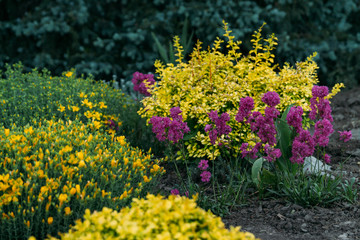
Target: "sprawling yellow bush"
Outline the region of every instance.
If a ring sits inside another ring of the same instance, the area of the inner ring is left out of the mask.
[[[156,176],[164,172],[155,159],[151,159],[151,155],[129,146],[124,137],[106,133],[93,128],[93,122],[86,125],[78,121],[51,121],[39,122],[37,127],[28,125],[24,127],[0,128],[0,233],[1,239],[23,239],[33,235],[42,240],[48,234],[55,236],[59,230],[63,232],[69,230],[69,225],[84,214],[85,209],[99,210],[105,207],[119,209],[130,204],[132,198],[145,196],[149,185],[153,183]]]
[[[274,64],[275,55],[271,53],[277,44],[274,34],[264,39],[261,34],[262,27],[253,34],[253,47],[248,56],[243,56],[239,51],[241,42],[235,40],[224,21],[226,55],[221,49],[221,45],[224,41],[219,38],[205,52],[201,47],[201,42],[198,42],[191,55],[191,59],[187,63],[182,61],[182,48],[176,36],[174,40],[174,45],[177,50],[177,65],[171,64],[163,65],[160,61],[155,62],[156,72],[159,76],[157,84],[150,87],[151,96],[142,99],[143,107],[138,113],[149,120],[153,116],[169,116],[169,110],[173,107],[180,107],[184,119],[192,130],[186,141],[188,153],[193,157],[206,157],[213,159],[220,154],[217,146],[212,146],[209,137],[205,134],[204,127],[211,122],[207,114],[212,110],[216,110],[220,113],[227,112],[231,118],[229,124],[232,130],[228,144],[235,153],[239,153],[241,142],[257,141],[255,136],[250,133],[249,126],[239,123],[235,119],[240,99],[249,96],[255,100],[255,110],[263,112],[266,106],[261,100],[262,95],[269,91],[276,91],[282,100],[277,107],[282,113],[291,103],[302,107],[306,113],[310,108],[311,89],[318,81],[316,71],[318,67],[313,59],[316,54],[311,55],[303,62],[297,62],[295,69],[287,63],[281,68]]]
[[[195,200],[177,196],[170,196],[166,200],[161,196],[156,196],[149,194],[146,199],[133,199],[131,208],[127,207],[118,212],[108,208],[104,208],[101,212],[95,212],[91,214],[90,210],[86,210],[84,221],[77,221],[75,226],[69,232],[61,236],[61,240],[84,239],[109,239],[118,240],[122,239],[126,240],[137,239],[160,239],[164,240],[187,239],[206,239],[223,240],[228,239],[251,240],[255,240],[254,235],[248,232],[240,232],[240,227],[226,229],[223,223],[219,217],[214,216],[211,212],[207,212],[197,206]],[[57,238],[49,238],[54,240]]]

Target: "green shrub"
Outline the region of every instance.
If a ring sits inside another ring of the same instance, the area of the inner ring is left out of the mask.
[[[151,159],[151,155],[129,146],[126,142],[125,137],[106,133],[102,130],[94,129],[92,123],[85,125],[77,120],[68,122],[51,120],[38,123],[37,127],[31,126],[6,128],[0,127],[0,235],[2,239],[24,239],[32,235],[42,239],[48,234],[54,235],[68,230],[70,224],[83,215],[85,209],[99,210],[106,206],[115,209],[120,209],[130,203],[132,197],[141,197],[152,185],[157,175],[161,174],[164,170],[157,165],[157,161]]]
[[[146,199],[134,199],[131,208],[123,208],[120,212],[114,211],[108,208],[104,208],[101,212],[95,212],[91,214],[87,209],[83,221],[77,221],[75,226],[67,233],[62,235],[61,239],[139,239],[213,239],[219,240],[224,239],[255,240],[254,235],[248,232],[240,232],[238,227],[227,230],[220,218],[215,216],[211,212],[207,212],[196,206],[195,200],[176,196],[169,196],[168,200],[160,196],[148,195]],[[55,238],[49,238],[54,240]]]
[[[13,124],[21,126],[38,122],[44,119],[61,119],[65,121],[78,119],[86,124],[89,120],[94,122],[98,128],[107,126],[109,118],[115,122],[119,122],[117,128],[121,123],[120,115],[126,108],[129,100],[122,91],[116,90],[101,82],[95,84],[94,80],[90,78],[77,78],[73,71],[67,72],[58,77],[52,77],[49,72],[45,70],[40,73],[36,69],[28,73],[23,73],[23,66],[18,64],[8,68],[4,75],[5,77],[0,79],[0,103],[2,110],[0,114],[0,121],[3,126],[7,128]]]

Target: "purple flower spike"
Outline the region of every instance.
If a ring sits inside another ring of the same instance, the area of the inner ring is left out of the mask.
[[[180,193],[178,189],[172,189],[171,191],[171,195],[180,195]]]
[[[298,134],[302,128],[302,117],[303,111],[302,107],[298,106],[296,107],[292,107],[287,115],[286,119],[288,124],[293,127],[296,131]]]
[[[199,169],[204,171],[209,167],[208,162],[208,160],[201,160],[199,163],[198,167]]]
[[[152,130],[156,135],[157,139],[160,141],[164,141],[167,139],[172,142],[176,144],[179,140],[183,139],[185,133],[188,133],[190,130],[185,121],[184,123],[181,115],[178,115],[182,112],[179,107],[175,107],[171,109],[170,110],[171,116],[173,119],[171,120],[170,118],[166,117],[153,116],[150,120],[149,123],[153,125]]]
[[[312,91],[312,96],[315,98],[323,98],[328,95],[329,91],[328,92],[328,87],[324,86],[315,86],[317,85],[313,86]]]
[[[264,94],[262,98],[262,101],[266,104],[271,107],[274,107],[280,103],[280,98],[278,94],[279,93],[273,92],[268,92]]]
[[[244,120],[250,116],[250,114],[254,107],[254,100],[250,97],[245,97],[247,98],[242,98],[239,103],[239,108],[238,112],[235,117],[235,120],[239,122],[243,122]]]
[[[211,175],[212,174],[208,171],[204,171],[200,174],[201,178],[201,181],[206,183],[210,181]]]
[[[345,142],[349,141],[352,137],[352,135],[351,131],[338,131],[338,132],[340,135],[340,140],[344,142]]]
[[[139,72],[135,72],[133,75],[132,82],[134,86],[133,88],[135,92],[136,91],[146,96],[150,96],[151,95],[148,91],[148,89],[145,84],[145,80],[147,80],[150,85],[152,85],[155,83],[154,76],[153,74],[143,74]]]

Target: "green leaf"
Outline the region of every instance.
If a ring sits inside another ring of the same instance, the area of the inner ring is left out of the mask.
[[[251,177],[252,177],[252,181],[258,186],[259,186],[260,180],[260,174],[262,167],[264,161],[267,161],[263,158],[260,158],[256,160],[253,164],[251,172],[252,172]]]
[[[167,51],[164,46],[162,46],[156,35],[152,32],[151,33],[151,34],[155,42],[155,43],[160,55],[166,63],[169,63],[169,59]]]
[[[196,134],[196,131],[192,131],[188,134],[184,135],[183,140],[186,141],[187,141],[196,136],[197,132]]]
[[[285,159],[289,159],[291,156],[291,151],[292,135],[292,131],[286,121],[284,121],[281,117],[277,122],[276,127],[278,138],[278,145],[281,151],[282,155]]]
[[[262,177],[261,179],[264,184],[273,185],[275,186],[277,182],[277,178],[276,175],[265,168],[263,168],[262,173]]]

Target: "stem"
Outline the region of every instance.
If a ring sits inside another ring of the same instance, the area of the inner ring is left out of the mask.
[[[181,183],[186,191],[187,191],[186,185],[181,175],[177,165],[176,160],[174,157],[174,156],[171,145],[170,144],[171,143],[167,143],[169,144],[169,149],[171,154],[171,160],[173,161],[176,171],[177,174],[180,179]]]
[[[216,202],[217,200],[215,186],[215,167],[213,166],[215,166],[214,162],[212,162],[214,163],[212,165],[212,170],[213,174],[212,179],[213,192],[215,200]],[[215,160],[214,157],[214,153],[213,151],[213,161],[216,161]]]

